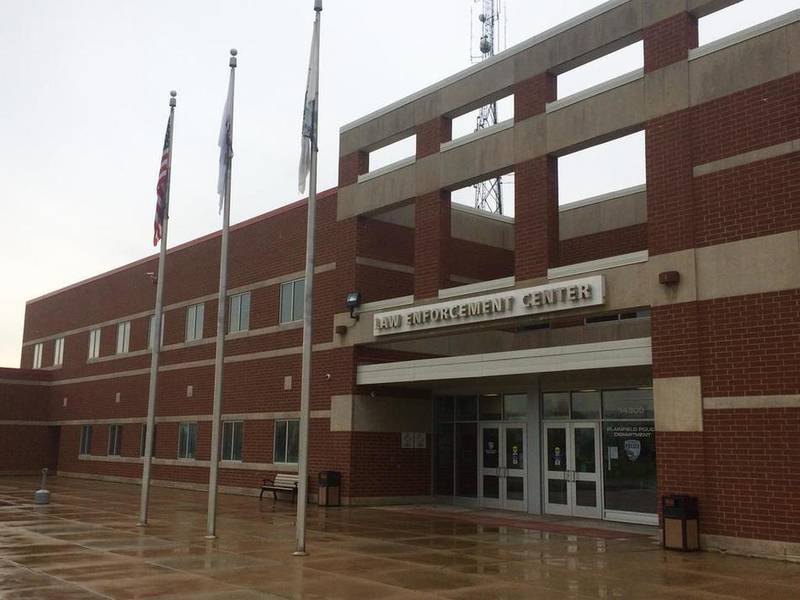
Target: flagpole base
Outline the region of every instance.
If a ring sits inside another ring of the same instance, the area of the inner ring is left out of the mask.
[[[204,539],[209,540],[213,540],[217,539],[217,536],[212,534],[208,535],[206,535],[205,534]]]
[[[136,527],[142,528],[148,526],[148,523],[139,521],[141,522],[137,522]]]
[[[308,556],[308,553],[304,551],[299,551],[299,550],[292,553],[293,556],[302,557]]]

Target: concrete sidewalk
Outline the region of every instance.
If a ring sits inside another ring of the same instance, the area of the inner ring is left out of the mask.
[[[663,552],[649,528],[591,528],[580,523],[507,517],[505,513],[480,514],[474,511],[443,511],[414,507],[383,509],[310,507],[308,521],[309,557],[291,557],[294,544],[293,506],[289,503],[221,495],[217,541],[204,541],[206,497],[201,493],[164,488],[153,488],[150,527],[137,529],[138,486],[59,478],[51,479],[52,504],[34,508],[32,499],[36,478],[0,477],[0,598],[166,598],[175,599],[324,598],[393,599],[408,598],[496,598],[550,600],[602,598],[679,599],[800,599],[800,565],[719,555]]]

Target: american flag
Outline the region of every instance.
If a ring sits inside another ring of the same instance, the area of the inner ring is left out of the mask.
[[[168,121],[165,138],[160,169],[157,184],[157,201],[155,213],[153,245],[156,246],[162,237],[164,220],[167,206],[167,199],[169,175],[171,162],[172,113]]]

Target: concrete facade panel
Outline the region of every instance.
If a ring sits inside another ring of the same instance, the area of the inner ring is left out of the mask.
[[[701,380],[699,376],[687,377],[659,378],[653,379],[653,388],[656,431],[703,432],[703,405],[701,389]]]

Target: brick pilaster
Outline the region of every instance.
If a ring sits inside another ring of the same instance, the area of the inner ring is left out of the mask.
[[[439,152],[441,144],[452,139],[452,120],[446,117],[439,117],[426,122],[418,126],[416,132],[416,155],[417,159],[426,157]]]
[[[340,156],[339,173],[339,187],[343,187],[357,183],[359,174],[366,174],[369,170],[369,155],[366,151],[360,150],[341,157]]]
[[[415,207],[415,240],[414,247],[415,275],[414,292],[416,299],[436,297],[438,290],[449,285],[449,246],[451,222],[451,210],[450,193],[442,190],[417,197]]]
[[[695,247],[695,223],[693,193],[694,178],[691,139],[691,117],[687,110],[651,120],[646,126],[646,158],[648,233],[649,251],[652,256]]]
[[[559,234],[557,158],[549,156],[545,156],[515,165],[515,277],[520,280],[546,276],[548,268],[558,265]]]
[[[644,29],[643,33],[644,47],[644,72],[651,72],[679,61],[688,59],[689,50],[698,47],[699,43],[697,18],[687,12],[684,12],[656,23]]]
[[[554,74],[547,72],[516,83],[514,87],[514,120],[518,122],[536,115],[545,112],[546,103],[554,101],[557,97],[557,80]]]

